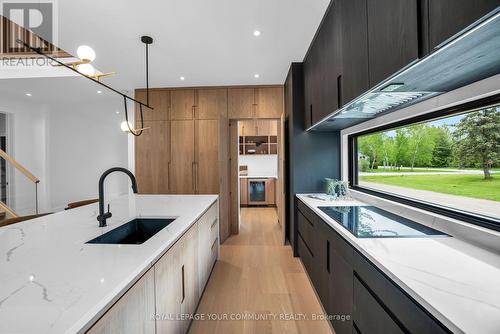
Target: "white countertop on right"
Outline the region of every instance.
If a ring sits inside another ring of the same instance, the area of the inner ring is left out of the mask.
[[[296,196],[318,215],[354,247],[365,256],[454,333],[476,333],[481,334],[500,333],[500,255],[468,243],[454,237],[438,238],[357,238],[318,208],[320,206],[343,206],[364,205],[358,201],[325,201],[308,197],[306,193]]]

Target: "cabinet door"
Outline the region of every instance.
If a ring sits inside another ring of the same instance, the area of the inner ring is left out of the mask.
[[[400,334],[404,333],[403,331],[391,317],[383,308],[361,282],[355,277],[353,286],[354,296],[354,323],[361,333],[382,334]]]
[[[499,0],[433,0],[429,2],[429,36],[431,50],[435,47],[491,11],[500,5]]]
[[[240,179],[240,205],[248,205],[248,180],[249,179],[244,178]]]
[[[210,119],[217,120],[221,117],[227,116],[227,89],[198,89],[197,93],[196,119]]]
[[[181,313],[190,315],[194,314],[200,297],[199,284],[198,261],[198,224],[194,224],[182,238],[181,266],[182,282],[182,293]],[[183,332],[187,333],[191,319],[183,320]]]
[[[110,308],[90,329],[87,333],[94,334],[112,334],[116,333],[131,334],[155,334],[155,322],[150,317],[155,314],[155,292],[154,271],[150,270]]]
[[[239,121],[240,126],[240,136],[256,136],[258,135],[257,126],[256,120],[246,120],[242,121]]]
[[[262,88],[257,88],[257,100],[256,105],[257,111],[256,118],[280,118],[283,111],[283,87],[266,87]]]
[[[151,109],[146,107],[142,107],[143,119],[148,121],[155,120],[165,120],[165,121],[169,119],[170,97],[170,91],[166,90],[151,90],[149,93],[149,105],[155,109]],[[147,103],[146,90],[136,90],[135,94],[135,98],[140,101],[146,104]],[[137,104],[135,104],[135,119],[140,121],[140,106]]]
[[[266,182],[266,201],[268,205],[275,205],[276,203],[276,184],[275,179],[267,179]]]
[[[169,178],[170,182],[170,193],[177,194],[190,194],[194,193],[195,168],[194,151],[194,121],[190,120],[185,120],[183,121],[171,121],[170,142],[171,147],[170,172]]]
[[[367,5],[366,0],[339,0],[340,5],[342,21],[342,75],[340,79],[342,96],[341,97],[342,106],[344,105],[368,90],[369,85],[368,62],[367,27]]]
[[[417,1],[413,0],[368,0],[368,25],[369,67],[370,87],[374,86],[418,58],[418,20]]]
[[[319,121],[339,108],[339,87],[338,83],[341,72],[342,61],[341,44],[341,14],[339,2],[334,1],[326,14],[320,30],[318,33],[315,43],[320,52],[316,57],[318,69],[317,79],[319,84],[316,88],[318,92],[318,106],[313,109],[313,124]]]
[[[176,89],[171,91],[171,99],[170,120],[185,120],[194,118],[195,98],[195,91],[192,89]]]
[[[303,65],[304,89],[304,108],[303,106],[304,114],[304,125],[305,129],[309,128],[312,124],[313,102],[314,83],[313,66],[314,66],[313,61],[314,61],[311,53],[309,53],[306,58]]]
[[[329,270],[329,283],[327,309],[328,314],[348,315],[352,315],[353,288],[352,286],[353,278],[353,267],[350,259],[340,252],[338,248],[336,248],[335,243],[331,238],[330,241]],[[337,334],[348,334],[352,333],[352,316],[350,321],[332,321],[332,324]]]
[[[195,189],[197,194],[219,194],[219,160],[218,156],[219,138],[219,120],[195,120],[196,128],[196,170]]]
[[[169,139],[169,126],[168,121],[146,121],[144,124],[145,127],[150,127],[150,129],[144,131],[141,136],[135,137],[135,164],[136,168],[135,173],[139,185],[138,189],[140,194],[167,194],[169,190],[168,178],[169,152],[170,148]]]
[[[231,119],[236,119],[255,118],[255,107],[254,88],[229,88],[228,91],[228,117]]]
[[[161,317],[165,316],[170,318],[164,319],[157,320],[157,334],[184,333],[183,328],[183,324],[178,316],[181,314],[182,288],[181,253],[182,250],[181,239],[175,243],[159,261],[154,265],[155,281],[156,313]]]

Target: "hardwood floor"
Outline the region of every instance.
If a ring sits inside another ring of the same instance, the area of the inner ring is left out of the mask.
[[[196,313],[206,319],[193,321],[190,333],[314,333],[333,333],[329,324],[326,320],[311,320],[312,314],[323,314],[322,309],[299,259],[293,257],[291,247],[282,245],[280,227],[277,221],[276,209],[270,208],[242,208],[240,234],[229,238],[221,247],[220,259],[214,269]],[[231,320],[231,318],[243,315],[257,316],[262,320]],[[280,316],[290,316],[302,317],[306,316],[308,320],[283,320]],[[209,316],[213,319],[217,316],[217,320],[209,320]],[[229,319],[224,319],[225,314]]]

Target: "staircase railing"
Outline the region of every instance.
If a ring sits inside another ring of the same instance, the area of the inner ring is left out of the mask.
[[[40,182],[40,180],[26,168],[11,156],[1,149],[0,150],[0,157],[2,158],[30,180],[35,186],[35,213],[38,214],[38,185]],[[14,217],[18,216],[7,204],[0,201],[0,209],[3,209],[9,216]]]

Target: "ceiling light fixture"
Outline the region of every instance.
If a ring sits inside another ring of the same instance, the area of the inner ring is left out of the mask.
[[[87,62],[89,63],[94,61],[96,57],[95,51],[90,47],[85,45],[81,45],[83,46],[79,46],[77,50],[77,55],[81,60],[82,61]]]
[[[180,76],[179,80],[180,79],[182,81],[186,80],[185,79],[185,77],[184,76]]]
[[[259,37],[261,34],[262,33],[258,30],[254,30],[253,34],[255,37]]]
[[[258,79],[259,77],[260,79],[260,75],[258,74],[254,74],[254,78]]]
[[[67,66],[71,67],[76,70],[82,74],[95,80],[100,81],[100,78],[108,76],[115,74],[114,72],[102,73],[98,73],[95,69],[90,63],[94,61],[96,57],[96,53],[91,47],[84,45],[77,48],[77,56],[79,60],[62,64],[59,63],[53,66],[59,67],[60,66]]]
[[[97,94],[102,94],[102,92],[103,91],[99,90],[98,89]]]
[[[25,95],[29,97],[33,96],[32,95],[31,93],[26,93]]]

